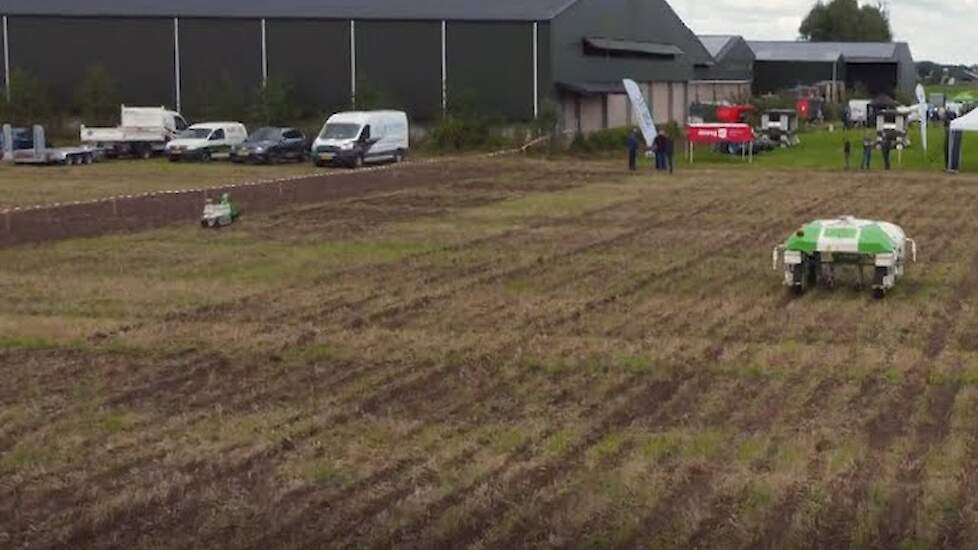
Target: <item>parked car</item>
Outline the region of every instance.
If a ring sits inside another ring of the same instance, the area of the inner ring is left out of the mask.
[[[177,112],[168,110],[164,107],[129,107],[121,106],[120,126],[112,128],[93,128],[82,125],[80,133],[82,144],[105,150],[108,156],[131,155],[138,158],[148,159],[158,152],[164,152],[166,144],[188,128],[186,120]]]
[[[275,163],[287,160],[304,161],[308,153],[308,144],[305,136],[299,131],[293,128],[264,127],[254,132],[241,144],[231,149],[230,158],[233,162],[248,162]]]
[[[359,111],[333,114],[327,121],[313,145],[312,152],[316,165],[341,164],[359,168],[369,162],[388,161],[401,162],[409,152],[409,129],[407,116],[404,112],[394,111]]]
[[[240,145],[247,139],[247,130],[243,124],[232,122],[200,123],[192,126],[166,145],[166,151],[170,161],[191,160],[209,161],[213,158],[228,158],[233,147]]]

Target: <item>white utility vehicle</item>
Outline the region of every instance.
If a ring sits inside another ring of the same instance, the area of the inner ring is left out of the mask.
[[[106,150],[109,156],[130,155],[140,158],[150,158],[155,153],[163,152],[166,144],[180,133],[186,130],[188,125],[184,118],[177,112],[168,110],[164,107],[128,107],[124,105],[121,108],[120,126],[112,128],[100,128],[81,126],[80,134],[82,143]]]
[[[214,158],[229,158],[232,148],[243,144],[248,136],[247,129],[243,124],[235,122],[213,122],[193,125],[166,145],[166,152],[170,161],[189,160],[197,160],[208,161]]]
[[[398,111],[358,111],[333,114],[329,118],[312,146],[312,156],[317,166],[324,166],[328,164],[342,164],[358,168],[369,162],[390,161],[401,162],[409,152],[409,125],[406,113]]]

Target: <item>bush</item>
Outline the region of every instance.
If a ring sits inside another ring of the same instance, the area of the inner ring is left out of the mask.
[[[34,124],[51,125],[55,118],[46,90],[39,80],[20,69],[15,69],[11,75],[10,82],[10,96],[8,100],[4,94],[0,94],[0,120],[18,126],[28,126]]]
[[[404,110],[404,104],[397,99],[394,95],[387,90],[379,87],[367,80],[358,80],[357,84],[355,102],[354,108],[358,110],[385,110],[389,109],[400,110]]]
[[[626,127],[624,128],[609,129],[594,132],[587,135],[581,134],[576,135],[570,145],[570,151],[574,153],[583,154],[587,154],[623,150],[627,147],[628,137],[633,129]]]
[[[120,103],[116,85],[110,74],[104,66],[97,64],[89,67],[80,85],[75,98],[76,111],[81,115],[82,123],[91,126],[109,126],[118,123],[117,116]]]
[[[283,126],[291,124],[301,118],[302,113],[294,99],[292,85],[286,80],[275,78],[271,78],[266,81],[265,85],[258,88],[255,94],[251,111],[250,121],[263,126],[271,126],[276,125]]]
[[[461,150],[482,148],[493,143],[494,139],[491,125],[486,117],[474,116],[462,116],[449,114],[444,117],[431,129],[429,137],[431,146],[439,150],[461,151]]]
[[[197,91],[197,100],[194,105],[192,118],[204,120],[245,121],[249,110],[247,94],[243,93],[226,73],[213,84],[206,84]]]

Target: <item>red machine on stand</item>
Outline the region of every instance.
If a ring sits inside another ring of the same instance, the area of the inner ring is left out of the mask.
[[[738,105],[726,106],[722,105],[716,107],[716,118],[719,123],[728,124],[738,124],[746,122],[747,114],[755,110],[752,105]]]

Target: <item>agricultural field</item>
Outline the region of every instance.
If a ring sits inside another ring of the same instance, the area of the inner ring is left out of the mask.
[[[293,163],[270,166],[237,165],[227,162],[196,163],[192,162],[171,163],[164,159],[159,158],[148,161],[132,160],[111,160],[88,166],[44,167],[30,166],[16,166],[0,162],[0,210],[10,207],[97,199],[117,195],[128,195],[162,191],[215,186],[230,183],[265,180],[302,175],[309,175],[327,172],[308,163]]]
[[[451,161],[412,173],[425,183],[245,218],[225,230],[210,232],[190,226],[0,250],[0,546],[12,548],[842,548],[957,548],[978,546],[978,243],[978,177],[943,175],[699,169],[667,177],[627,173],[616,163],[509,159]],[[850,285],[791,298],[771,266],[771,249],[805,220],[845,214],[896,221],[921,245],[919,263],[883,302]]]

